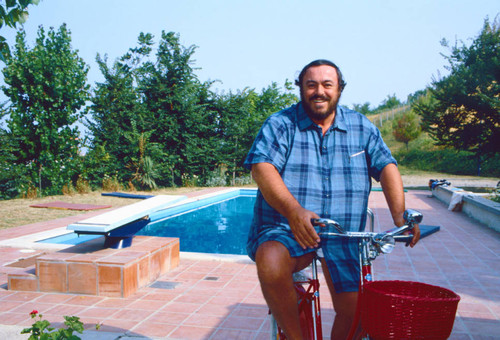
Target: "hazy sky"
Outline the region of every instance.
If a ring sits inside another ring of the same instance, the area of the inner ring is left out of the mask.
[[[426,87],[443,68],[447,61],[439,54],[449,52],[439,44],[443,38],[453,42],[462,40],[468,44],[480,31],[487,16],[492,22],[500,11],[500,3],[496,0],[332,0],[328,1],[282,0],[182,0],[171,1],[147,0],[41,0],[38,6],[29,6],[30,17],[24,26],[29,44],[33,45],[39,25],[58,28],[64,22],[72,32],[72,46],[90,66],[89,83],[103,80],[95,62],[96,53],[107,54],[110,62],[123,55],[130,48],[135,46],[140,32],[153,34],[157,43],[162,31],[179,33],[183,46],[196,45],[195,66],[201,68],[197,73],[200,80],[219,80],[223,83],[215,83],[212,89],[237,91],[247,87],[254,88],[258,91],[274,82],[283,85],[286,79],[293,80],[303,66],[314,59],[325,58],[338,63],[348,83],[340,103],[346,105],[368,102],[375,108],[389,95],[394,94],[403,101],[409,94]],[[2,27],[2,32],[12,46],[15,33]]]

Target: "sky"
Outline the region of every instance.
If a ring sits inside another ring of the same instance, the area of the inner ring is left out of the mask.
[[[33,46],[39,26],[58,29],[65,22],[71,32],[72,46],[90,67],[88,78],[91,85],[103,79],[95,61],[96,55],[108,55],[109,64],[137,45],[137,38],[141,32],[154,34],[157,45],[162,31],[179,33],[182,46],[197,46],[194,56],[196,73],[201,81],[218,80],[211,88],[219,92],[237,91],[249,87],[259,92],[274,82],[281,86],[288,80],[293,81],[304,65],[315,59],[329,59],[339,66],[347,82],[341,101],[342,106],[369,102],[373,109],[392,94],[404,102],[408,95],[428,86],[434,77],[448,74],[444,68],[447,62],[441,54],[448,54],[449,50],[440,45],[442,39],[468,45],[480,32],[487,16],[491,23],[500,13],[499,0],[293,0],[175,0],[41,0],[38,5],[29,7],[29,20],[24,24],[28,45]],[[13,46],[15,30],[2,28],[1,33]]]

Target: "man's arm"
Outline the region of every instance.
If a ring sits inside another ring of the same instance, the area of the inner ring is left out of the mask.
[[[397,167],[395,164],[391,163],[384,167],[381,173],[380,182],[395,225],[399,227],[405,224],[403,217],[403,214],[405,210],[405,202],[403,184],[401,176]],[[415,235],[409,245],[412,247],[417,243],[420,237],[420,230],[417,224],[411,232]]]
[[[285,217],[288,221],[291,229],[297,241],[304,249],[308,247],[313,248],[317,247],[320,240],[311,223],[311,218],[320,218],[317,214],[303,208],[289,191],[276,168],[271,163],[257,163],[252,165],[252,175],[267,203]]]

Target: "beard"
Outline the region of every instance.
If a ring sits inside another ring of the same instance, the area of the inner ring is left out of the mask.
[[[331,115],[336,113],[337,108],[340,97],[340,92],[339,95],[334,97],[314,95],[309,98],[305,98],[301,90],[301,98],[303,105],[304,109],[310,118],[314,121],[321,121],[325,119]],[[326,108],[317,108],[314,102],[316,100],[324,100],[327,104]]]

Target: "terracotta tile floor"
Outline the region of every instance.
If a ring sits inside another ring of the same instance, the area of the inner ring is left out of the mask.
[[[60,324],[64,315],[79,315],[88,330],[87,336],[96,336],[92,331],[97,323],[103,324],[96,338],[117,339],[123,335],[160,339],[268,339],[270,327],[266,306],[259,287],[254,264],[243,258],[237,256],[234,261],[193,258],[181,253],[180,266],[160,277],[155,284],[141,289],[129,298],[113,298],[82,295],[7,291],[6,286],[6,276],[0,276],[0,330],[14,325],[20,328],[32,325],[28,313],[35,308],[56,326]],[[500,334],[500,234],[477,223],[463,214],[448,211],[446,206],[424,191],[409,191],[406,196],[407,206],[421,211],[424,215],[424,224],[441,226],[441,231],[423,240],[413,249],[398,246],[392,254],[379,257],[375,262],[375,274],[377,279],[394,279],[420,281],[448,288],[459,294],[461,298],[451,339],[498,339]],[[376,229],[389,225],[390,216],[382,192],[373,192],[370,198],[370,206],[375,213]],[[70,223],[67,219],[0,231],[0,240],[19,236],[25,233],[58,227]],[[324,333],[328,333],[334,314],[324,280],[320,272]],[[17,248],[0,248],[0,264],[9,263],[23,255]]]

